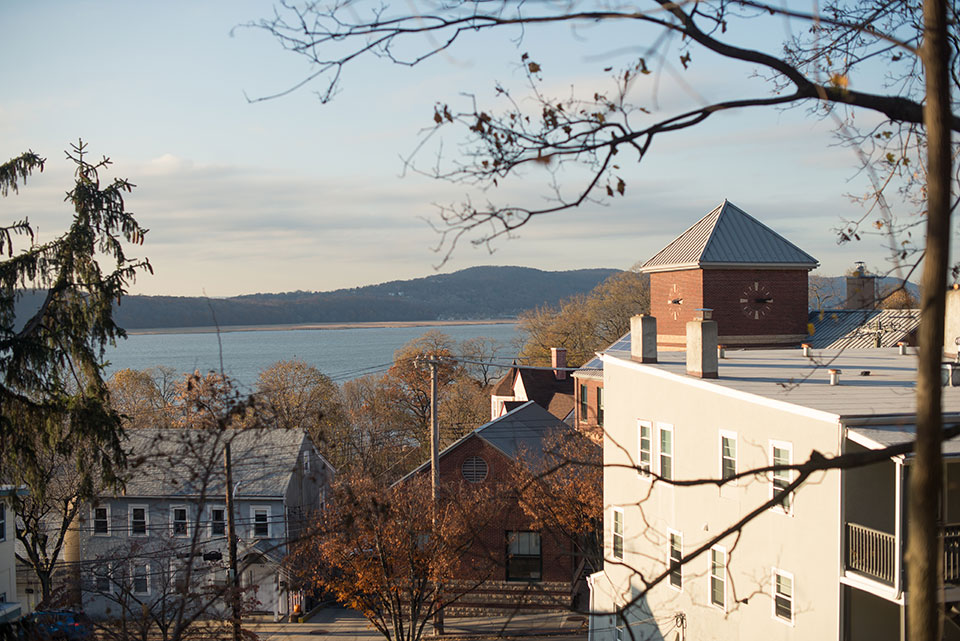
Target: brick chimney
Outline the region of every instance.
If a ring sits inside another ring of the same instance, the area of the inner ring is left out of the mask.
[[[633,360],[643,363],[657,363],[657,322],[654,316],[646,314],[631,316],[631,355]]]
[[[863,261],[858,261],[852,275],[846,277],[846,297],[844,303],[844,309],[875,309],[877,302],[877,277],[866,273]]]
[[[563,368],[567,368],[566,348],[551,348],[551,365],[554,369],[554,375],[557,380],[565,380],[567,377],[567,373]]]
[[[686,362],[688,375],[704,378],[718,378],[718,325],[716,321],[711,320],[712,310],[708,309],[700,309],[698,313],[698,318],[686,324]]]

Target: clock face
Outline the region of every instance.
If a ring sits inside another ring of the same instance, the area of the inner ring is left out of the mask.
[[[668,308],[674,320],[678,320],[681,313],[682,297],[679,286],[678,284],[674,283],[671,288],[667,301]]]
[[[769,289],[762,283],[755,281],[747,286],[742,292],[739,297],[739,301],[742,313],[747,317],[758,320],[766,316],[772,310],[773,296]]]

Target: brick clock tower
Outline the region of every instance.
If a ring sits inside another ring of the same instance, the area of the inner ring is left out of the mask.
[[[658,345],[667,349],[685,347],[686,323],[696,317],[698,308],[709,308],[718,324],[720,344],[731,347],[761,347],[798,345],[807,337],[808,299],[808,272],[818,266],[817,260],[727,200],[708,214],[644,264],[641,271],[650,275],[651,314],[657,318]]]

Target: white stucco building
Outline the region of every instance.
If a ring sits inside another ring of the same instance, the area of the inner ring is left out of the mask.
[[[717,358],[716,329],[709,320],[688,323],[688,351],[657,352],[655,323],[635,317],[631,339],[602,355],[605,394],[604,487],[604,570],[591,576],[591,639],[746,639],[875,640],[904,638],[905,608],[910,606],[904,578],[905,489],[911,466],[910,454],[890,456],[871,466],[814,474],[793,493],[780,492],[796,478],[789,470],[751,475],[725,483],[682,487],[655,480],[721,479],[757,467],[806,462],[815,451],[825,456],[879,449],[914,439],[916,355],[912,348],[901,355],[899,348],[804,353],[801,349],[727,351]],[[946,638],[960,638],[960,628],[953,623],[960,601],[960,442],[945,442],[945,487],[941,518],[945,568]],[[960,422],[960,387],[944,387],[944,422]],[[723,533],[756,510],[757,515],[738,532]],[[663,578],[649,590],[644,583]]]

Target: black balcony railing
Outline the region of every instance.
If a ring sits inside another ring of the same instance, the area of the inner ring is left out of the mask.
[[[891,586],[895,585],[896,561],[896,543],[894,535],[854,523],[846,523],[846,569],[854,571]],[[950,584],[960,584],[960,525],[943,526],[940,533],[944,558],[944,582]]]

